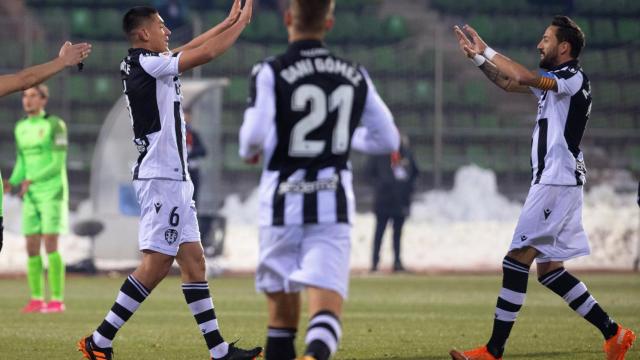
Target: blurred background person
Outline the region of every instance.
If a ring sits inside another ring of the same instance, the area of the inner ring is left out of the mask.
[[[47,113],[45,109],[49,96],[49,91],[46,85],[41,84],[23,91],[22,100],[23,108],[27,116],[16,124],[15,133],[17,156],[14,168],[8,183],[5,187],[5,193],[13,186],[19,188],[19,196],[23,199],[22,216],[22,232],[25,236],[28,256],[27,267],[27,276],[31,297],[29,303],[22,309],[22,313],[41,312],[61,312],[65,310],[63,301],[65,269],[64,262],[58,250],[58,236],[67,232],[68,214],[68,185],[66,165],[67,149],[67,131],[65,123],[61,118]],[[44,272],[43,261],[40,251],[43,242],[47,253],[49,286],[51,293],[51,301],[46,304],[44,293]]]
[[[207,152],[205,147],[197,131],[192,127],[192,119],[190,110],[185,110],[184,114],[186,126],[186,142],[187,148],[188,168],[194,188],[193,200],[197,203],[199,191],[200,179],[200,160],[206,156]]]
[[[388,155],[381,155],[371,156],[367,165],[367,176],[374,185],[374,211],[376,218],[376,224],[374,236],[371,272],[377,272],[380,258],[379,254],[383,236],[387,225],[390,220],[393,226],[393,249],[394,253],[393,272],[406,271],[401,260],[401,239],[403,225],[410,212],[411,199],[414,189],[415,182],[419,173],[413,154],[410,149],[409,138],[402,134],[400,150]]]

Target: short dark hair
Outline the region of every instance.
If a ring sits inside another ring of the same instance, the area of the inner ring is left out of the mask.
[[[152,17],[153,15],[159,13],[155,8],[148,6],[137,6],[128,10],[126,14],[124,15],[122,23],[123,30],[125,34],[130,35],[132,31],[136,29],[146,20]]]
[[[557,27],[556,32],[556,37],[559,42],[568,42],[571,46],[571,51],[570,55],[574,58],[578,58],[585,45],[585,34],[575,22],[567,16],[557,15],[550,24]]]
[[[333,5],[334,0],[290,0],[290,7],[294,20],[294,26],[298,31],[305,32],[316,32],[324,30],[324,22]]]

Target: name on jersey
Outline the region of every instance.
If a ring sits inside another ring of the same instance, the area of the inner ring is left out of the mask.
[[[321,179],[314,181],[306,181],[284,182],[279,185],[278,189],[278,193],[282,195],[286,193],[306,193],[304,194],[312,193],[324,190],[336,190],[338,186],[339,179],[337,175],[333,175],[331,178],[325,179]]]
[[[343,61],[330,57],[325,58],[303,59],[296,62],[285,69],[281,70],[280,75],[287,83],[292,84],[305,77],[316,74],[337,74],[342,76],[351,82],[354,87],[358,87],[363,78],[362,74],[349,64]]]

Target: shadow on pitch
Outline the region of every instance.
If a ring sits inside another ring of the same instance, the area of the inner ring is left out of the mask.
[[[559,351],[555,352],[541,352],[522,354],[509,354],[509,359],[524,359],[533,358],[556,359],[566,359],[569,357],[575,357],[581,354],[593,354],[593,351],[580,351],[562,352]],[[401,357],[378,357],[364,358],[359,360],[437,360],[450,359],[450,355],[446,354],[435,356],[431,355],[427,356]]]

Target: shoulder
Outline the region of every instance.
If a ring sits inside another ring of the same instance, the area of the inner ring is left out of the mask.
[[[51,114],[47,114],[46,116],[45,114],[45,119],[49,122],[51,126],[57,129],[64,130],[66,129],[66,125],[64,120],[56,115]]]
[[[567,80],[572,78],[575,76],[582,76],[582,72],[579,66],[566,66],[566,67],[551,72],[556,78],[563,79]]]

